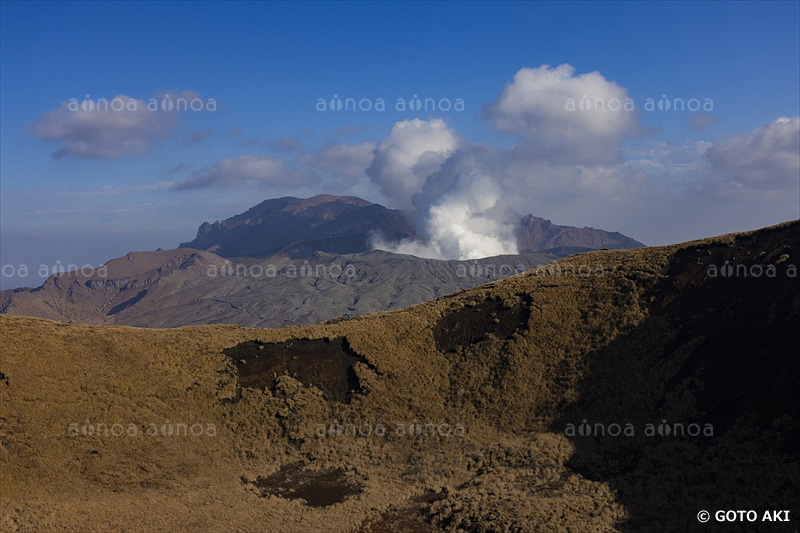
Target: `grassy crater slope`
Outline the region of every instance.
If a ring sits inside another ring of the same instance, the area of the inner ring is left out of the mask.
[[[552,265],[410,308],[317,325],[268,330],[216,325],[157,331],[115,326],[83,326],[15,316],[0,315],[0,506],[2,530],[161,531],[183,530],[268,531],[678,531],[705,530],[695,517],[700,509],[789,509],[796,528],[800,487],[800,420],[797,397],[800,380],[800,298],[796,276],[800,221],[763,229],[667,247],[586,253],[560,260]],[[747,530],[782,530],[761,522],[747,525]]]

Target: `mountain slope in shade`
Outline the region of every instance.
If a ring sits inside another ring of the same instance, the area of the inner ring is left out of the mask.
[[[417,237],[413,223],[403,212],[389,209],[356,197],[320,195],[306,199],[289,197],[267,200],[245,212],[225,220],[201,225],[195,239],[179,246],[213,252],[221,257],[259,257],[282,253],[294,258],[303,258],[316,251],[340,254],[365,252],[370,250],[369,236],[373,232],[379,233],[387,243]],[[547,220],[526,214],[518,225],[517,237],[519,252],[532,253],[554,250],[561,255],[596,249],[617,249],[643,247],[642,243],[616,232],[556,225]]]
[[[340,254],[364,252],[369,250],[368,236],[372,232],[380,233],[388,240],[398,240],[414,236],[413,225],[403,213],[355,197],[319,195],[308,199],[289,197],[267,200],[243,213],[222,221],[201,224],[195,239],[179,246],[210,251],[224,258],[247,256],[252,257],[269,256],[282,251],[293,257],[303,257],[315,251]]]
[[[529,252],[559,250],[585,251],[593,249],[624,249],[644,247],[645,245],[618,232],[611,232],[587,227],[583,228],[555,225],[551,221],[528,214],[518,224],[517,237],[519,252]]]
[[[432,260],[377,251],[342,256],[317,252],[302,261],[282,255],[262,258],[239,258],[234,262],[205,251],[180,248],[171,251],[137,252],[109,262],[102,268],[85,275],[81,272],[52,275],[40,288],[0,291],[0,312],[10,314],[89,324],[114,324],[145,327],[176,327],[185,325],[223,323],[255,327],[275,327],[306,324],[409,306],[545,264],[559,257],[553,254],[528,254],[487,258],[470,262]]]
[[[525,273],[410,308],[317,325],[269,330],[216,325],[163,330],[77,325],[0,314],[0,530],[7,531],[385,531],[559,531],[657,532],[719,530],[698,522],[698,510],[752,509],[789,511],[790,523],[725,524],[724,531],[787,531],[795,529],[800,489],[800,357],[800,303],[796,269],[800,255],[800,221],[760,230],[663,247],[586,253],[559,260],[554,274]],[[585,277],[568,274],[601,263],[606,274]]]

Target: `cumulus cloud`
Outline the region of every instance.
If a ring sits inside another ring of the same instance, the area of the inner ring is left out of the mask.
[[[74,102],[62,102],[59,107],[42,115],[29,130],[31,134],[52,141],[60,141],[64,144],[52,156],[57,158],[70,156],[92,158],[107,158],[144,155],[149,152],[153,145],[171,135],[177,129],[179,120],[177,111],[152,111],[148,109],[148,102],[120,94],[107,102],[119,102],[124,105],[97,105],[92,101],[92,105],[81,105]]]
[[[299,163],[311,166],[338,176],[356,178],[364,175],[366,169],[372,161],[376,142],[365,142],[358,144],[331,144],[315,152],[300,155],[295,159]]]
[[[392,128],[388,137],[380,142],[375,148],[372,162],[366,171],[367,176],[378,186],[383,194],[395,202],[399,208],[410,208],[413,195],[421,189],[429,175],[437,171],[446,158],[456,150],[460,143],[458,136],[440,119],[426,120],[414,119],[397,122]]]
[[[315,173],[294,168],[287,165],[284,160],[263,156],[245,155],[235,159],[224,158],[210,167],[206,167],[193,173],[183,181],[174,186],[174,190],[187,190],[238,186],[248,184],[267,186],[302,186],[316,183],[319,179]]]
[[[800,181],[800,116],[780,117],[764,126],[756,128],[746,135],[737,135],[717,141],[706,151],[705,155],[715,177],[711,182],[698,184],[699,190],[723,192],[731,192],[736,191],[787,192],[796,190]]]
[[[628,97],[627,90],[613,82],[607,80],[598,72],[575,75],[574,68],[566,63],[556,67],[545,66],[520,69],[495,102],[486,108],[486,114],[498,130],[521,135],[525,140],[525,151],[539,159],[559,163],[573,163],[592,164],[616,162],[620,157],[620,142],[627,136],[639,133],[637,116],[626,104]]]

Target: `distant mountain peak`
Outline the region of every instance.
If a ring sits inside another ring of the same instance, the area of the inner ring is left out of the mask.
[[[285,251],[289,256],[304,256],[318,250],[330,253],[344,254],[369,251],[369,234],[375,232],[392,241],[415,236],[413,222],[401,211],[388,209],[380,205],[352,196],[317,195],[306,199],[287,197],[266,200],[243,213],[224,220],[212,223],[204,222],[199,228],[195,239],[179,246],[211,251],[223,257],[265,256]]]
[[[413,222],[404,213],[357,197],[322,194],[308,198],[284,197],[266,200],[242,213],[224,220],[200,225],[195,239],[179,246],[211,251],[222,257],[259,257],[283,252],[292,257],[306,256],[316,251],[338,254],[356,253],[368,251],[370,233],[378,233],[388,242],[417,237]],[[643,244],[618,232],[610,232],[589,227],[580,228],[556,225],[552,221],[529,214],[520,219],[517,230],[517,242],[520,253],[532,253],[557,249],[580,251],[605,248],[614,249],[643,247]]]

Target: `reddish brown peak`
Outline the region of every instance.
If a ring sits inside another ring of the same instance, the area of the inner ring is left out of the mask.
[[[131,252],[122,257],[110,260],[105,265],[108,277],[131,277],[171,264],[179,264],[189,260],[205,261],[221,265],[225,264],[225,260],[209,252],[187,248],[144,252]]]
[[[538,225],[547,228],[553,225],[550,220],[535,216],[531,214],[528,214],[523,217],[520,224],[529,226]]]

